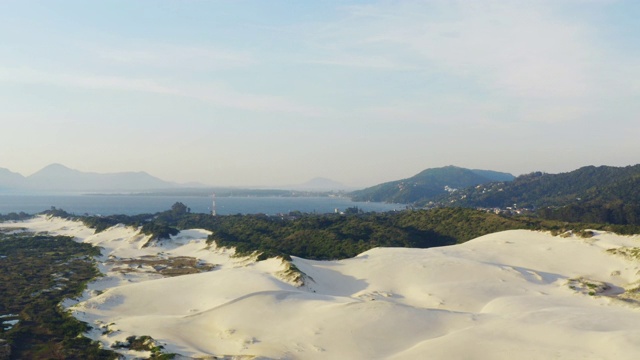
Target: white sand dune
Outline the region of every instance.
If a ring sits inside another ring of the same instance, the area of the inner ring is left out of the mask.
[[[77,317],[96,327],[89,335],[108,346],[131,335],[150,335],[171,352],[194,358],[218,357],[276,359],[640,359],[640,308],[635,300],[623,301],[619,295],[640,286],[640,261],[605,251],[612,248],[640,247],[640,238],[601,233],[589,239],[554,237],[546,233],[519,230],[491,234],[460,245],[428,249],[380,248],[370,250],[352,259],[337,261],[316,261],[294,258],[292,263],[305,274],[305,285],[298,286],[284,275],[287,265],[280,258],[255,263],[250,259],[232,257],[234,252],[206,245],[207,230],[186,230],[170,240],[142,248],[148,239],[135,229],[118,226],[98,234],[76,222],[41,217],[18,224],[32,230],[68,235],[103,248],[100,267],[106,276],[93,283],[82,299],[65,302]],[[134,259],[171,259],[178,257],[194,257],[202,264],[216,265],[212,271],[166,278],[147,262],[135,263]],[[144,356],[140,353],[128,352],[127,357]]]

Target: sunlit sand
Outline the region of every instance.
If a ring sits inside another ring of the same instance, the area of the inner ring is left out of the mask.
[[[208,231],[187,229],[172,239],[148,244],[149,239],[133,228],[117,226],[95,235],[81,223],[54,218],[39,217],[19,224],[0,224],[65,235],[103,248],[98,267],[106,275],[92,283],[81,299],[67,300],[64,304],[78,318],[89,323],[94,329],[87,335],[107,347],[132,335],[149,335],[168,352],[195,358],[217,357],[272,359],[637,359],[640,355],[640,308],[631,290],[640,286],[640,260],[606,250],[640,247],[640,238],[598,232],[591,238],[553,236],[547,233],[522,230],[501,232],[481,237],[460,245],[430,249],[376,248],[351,259],[336,261],[313,261],[293,257],[293,264],[302,274],[301,278],[288,263],[279,258],[256,262],[249,258],[234,257],[233,249],[220,249],[206,243]],[[178,257],[191,265],[186,275],[168,276],[166,260]],[[150,355],[141,352],[123,351],[130,358]]]

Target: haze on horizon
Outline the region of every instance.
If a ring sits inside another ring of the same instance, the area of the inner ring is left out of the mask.
[[[240,186],[297,184],[320,175],[352,186],[365,186],[411,176],[424,169],[449,165],[522,174],[533,171],[566,172],[587,165],[623,166],[639,163],[640,65],[640,2],[608,0],[350,1],[297,2],[285,1],[107,1],[0,1],[0,166],[27,176],[54,162],[87,172],[145,171],[168,181]]]

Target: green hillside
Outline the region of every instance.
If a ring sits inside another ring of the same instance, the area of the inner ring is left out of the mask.
[[[621,224],[640,224],[640,165],[626,167],[588,166],[570,172],[558,174],[549,174],[538,172],[520,176],[513,181],[483,185],[457,192],[439,200],[440,205],[454,206],[496,208],[514,207],[533,209],[546,218],[568,221],[579,221]]]
[[[410,204],[420,202],[428,202],[455,190],[462,189],[472,186],[499,181],[508,181],[514,179],[513,175],[489,170],[474,170],[451,166],[427,169],[412,177],[406,179],[389,182],[381,184],[361,190],[355,191],[350,194],[354,201],[368,201],[398,203]]]

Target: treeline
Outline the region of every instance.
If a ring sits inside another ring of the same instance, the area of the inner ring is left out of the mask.
[[[490,213],[464,208],[439,208],[441,209],[376,213],[306,215],[294,218],[262,215],[247,215],[213,216],[206,214],[183,213],[179,215],[172,211],[159,214],[152,222],[178,229],[200,228],[213,231],[209,239],[224,247],[233,247],[241,254],[249,254],[256,251],[262,254],[262,258],[273,256],[296,256],[319,260],[348,258],[375,247],[405,247],[424,248],[451,245],[469,240],[479,236],[498,231],[521,228],[534,228],[534,224]]]
[[[531,173],[517,177],[513,182],[493,184],[489,187],[480,186],[457,195],[467,195],[459,203],[463,205],[483,206],[488,207],[492,206],[503,207],[516,203],[521,207],[533,207],[538,208],[550,206],[563,206],[577,202],[609,203],[613,201],[623,201],[627,203],[640,203],[640,165],[625,167],[589,166],[578,169],[571,172],[558,174],[548,174],[540,172]]]
[[[523,227],[522,222],[497,215],[464,208],[446,208],[429,210],[377,213],[363,213],[355,211],[347,214],[303,214],[295,211],[295,216],[239,215],[215,216],[199,213],[191,213],[189,208],[181,203],[175,203],[170,210],[155,214],[98,216],[76,216],[58,209],[45,212],[49,215],[78,219],[99,232],[117,224],[140,228],[143,233],[151,235],[156,242],[168,238],[183,229],[202,228],[212,232],[209,238],[220,246],[234,248],[240,254],[262,253],[261,258],[292,255],[312,259],[335,259],[348,258],[375,247],[410,247],[423,248],[456,244],[492,232]]]
[[[376,185],[365,189],[354,191],[349,194],[354,201],[372,201],[408,204],[427,203],[447,193],[446,188],[459,189],[497,181],[510,181],[514,177],[510,174],[502,173],[486,170],[473,170],[450,166],[439,168],[427,169],[409,178]]]
[[[290,255],[319,260],[349,258],[374,247],[427,247],[448,245],[456,243],[456,239],[430,230],[405,227],[396,224],[394,219],[381,214],[346,215],[328,214],[326,215],[308,215],[292,220],[262,215],[242,215],[219,217],[200,215],[183,217],[177,226],[181,228],[204,228],[212,231],[209,241],[215,241],[219,246],[234,247],[240,254],[249,254],[255,251],[262,253],[262,258],[279,255],[286,257]]]
[[[613,201],[608,203],[604,202],[577,203],[559,207],[549,207],[538,210],[538,214],[543,218],[570,222],[579,222],[604,223],[622,225],[640,225],[640,204],[628,204],[621,201]]]
[[[153,214],[123,215],[97,216],[84,216],[76,217],[67,213],[62,217],[74,217],[80,219],[86,226],[94,228],[98,233],[118,224],[122,224],[126,226],[139,227],[141,232],[145,234],[150,235],[155,239],[167,239],[171,236],[176,235],[179,231],[176,227],[179,220],[183,217],[191,213],[190,208],[179,202],[174,204],[170,210]]]
[[[20,213],[13,212],[11,212],[7,214],[0,214],[0,222],[9,221],[17,221],[26,220],[31,218],[34,216],[23,212],[18,212]]]
[[[405,247],[424,248],[457,244],[491,233],[513,229],[545,230],[558,233],[570,230],[597,229],[627,234],[640,233],[640,226],[607,224],[602,221],[583,221],[584,216],[578,216],[569,223],[560,215],[555,220],[551,214],[546,214],[547,218],[539,217],[499,215],[490,212],[460,207],[438,208],[427,210],[408,210],[399,212],[369,213],[352,212],[348,214],[303,214],[295,211],[294,216],[240,215],[214,216],[201,213],[192,213],[188,207],[181,203],[175,203],[171,209],[163,212],[131,216],[115,215],[103,217],[91,216],[78,217],[56,210],[58,216],[71,217],[82,220],[86,225],[101,231],[113,225],[120,224],[140,228],[142,232],[152,236],[151,242],[167,239],[184,229],[200,228],[212,231],[208,241],[215,241],[217,245],[236,249],[237,253],[247,255],[258,252],[261,260],[273,256],[296,256],[311,259],[321,260],[349,258],[375,247]]]
[[[523,229],[561,231],[572,229],[603,228],[602,225],[571,224],[528,217],[513,217],[465,208],[443,208],[380,213],[327,214],[321,215],[296,213],[297,216],[240,215],[218,216],[191,212],[183,203],[175,203],[170,210],[151,215],[92,217],[79,217],[84,223],[101,231],[118,223],[138,227],[157,241],[168,238],[182,229],[201,228],[212,232],[208,241],[214,241],[220,246],[234,248],[240,254],[260,253],[261,260],[272,256],[296,256],[319,260],[348,258],[375,247],[407,247],[424,248],[461,243],[480,236],[509,229]]]

